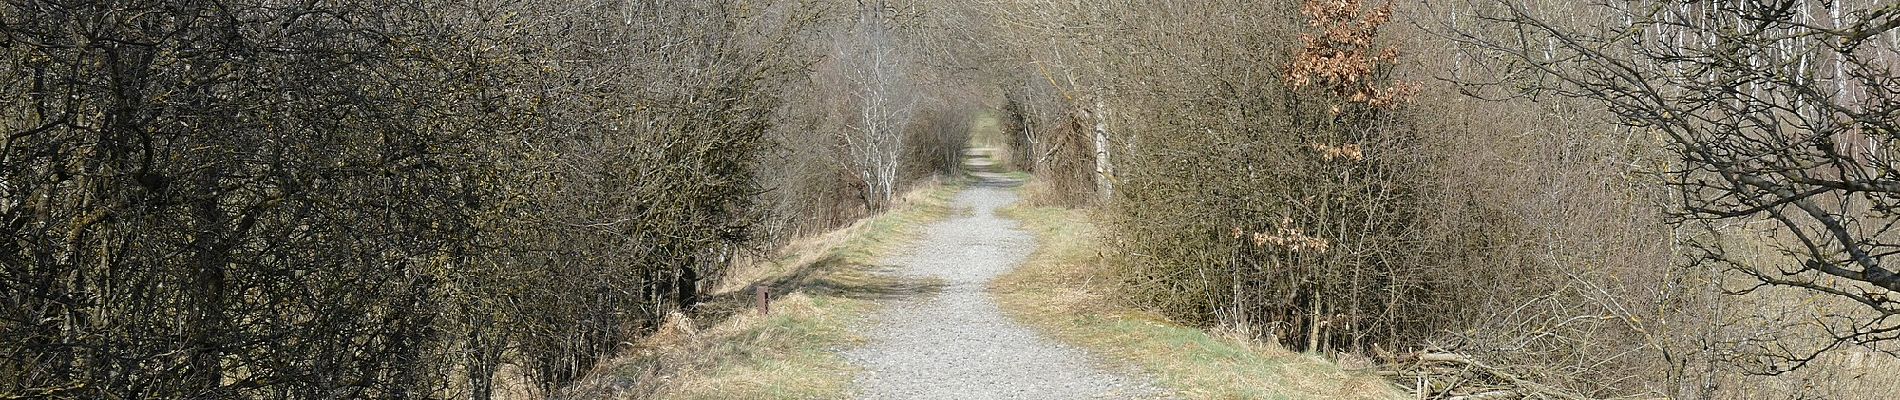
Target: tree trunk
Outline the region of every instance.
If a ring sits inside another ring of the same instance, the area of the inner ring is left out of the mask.
[[[680,309],[685,310],[690,310],[698,303],[699,299],[698,287],[699,275],[697,271],[697,259],[683,265],[675,281],[676,300]]]
[[[220,328],[227,323],[223,295],[226,277],[225,270],[226,259],[223,245],[224,222],[216,193],[207,193],[205,198],[198,199],[194,211],[196,219],[195,255],[192,263],[191,290],[192,311],[188,327],[193,350],[191,358],[188,390],[193,390],[192,396],[210,396],[221,384],[221,364],[222,356]],[[201,177],[197,187],[208,192],[215,191],[218,183],[217,170],[213,168]]]
[[[1322,310],[1323,304],[1320,291],[1316,285],[1310,291],[1309,305],[1310,305],[1308,324],[1307,342],[1305,350],[1309,352],[1316,352],[1319,350],[1320,338],[1322,331]]]
[[[1097,194],[1100,201],[1107,202],[1112,198],[1114,189],[1113,176],[1113,170],[1110,158],[1110,144],[1107,123],[1108,125],[1109,111],[1104,100],[1098,92],[1095,104],[1093,139],[1095,158],[1095,178],[1097,185]]]

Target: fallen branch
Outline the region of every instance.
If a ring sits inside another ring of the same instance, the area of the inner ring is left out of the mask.
[[[1587,397],[1558,388],[1521,378],[1500,368],[1489,366],[1462,354],[1441,352],[1415,352],[1386,358],[1378,370],[1379,374],[1411,390],[1421,399],[1465,400],[1544,399],[1583,400]]]

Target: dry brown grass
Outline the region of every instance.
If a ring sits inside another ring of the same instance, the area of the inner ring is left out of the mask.
[[[1245,339],[1248,335],[1211,332],[1171,322],[1155,313],[1138,310],[1116,299],[1117,281],[1106,275],[1090,210],[1021,206],[1005,210],[1006,215],[1020,220],[1039,237],[1040,248],[1024,266],[998,280],[992,288],[1007,313],[1058,338],[1146,371],[1182,399],[1403,399],[1401,392],[1370,371],[1347,370],[1321,357],[1289,351],[1277,345]]]

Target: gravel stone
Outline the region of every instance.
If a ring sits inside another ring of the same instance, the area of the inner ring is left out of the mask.
[[[857,381],[859,399],[1111,399],[1163,397],[1145,377],[1105,370],[1084,351],[1057,343],[1006,316],[985,288],[992,280],[1019,265],[1036,247],[1034,235],[1020,229],[1017,221],[996,216],[995,210],[1018,200],[1015,194],[992,183],[961,191],[951,203],[960,215],[928,226],[914,249],[890,260],[896,274],[939,281],[943,288],[935,294],[891,301],[865,331],[869,340],[865,346],[844,352],[847,359],[864,370]]]

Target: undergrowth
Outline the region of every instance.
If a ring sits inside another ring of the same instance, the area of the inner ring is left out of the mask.
[[[1143,311],[1115,300],[1117,281],[1110,277],[1098,250],[1102,248],[1089,209],[1015,206],[1002,210],[1003,215],[1023,221],[1025,228],[1038,236],[1040,248],[1024,265],[994,283],[992,289],[1006,313],[1064,341],[1081,346],[1099,355],[1140,367],[1181,398],[1194,399],[1401,399],[1401,393],[1370,371],[1348,371],[1320,357],[1288,351],[1276,345],[1254,341],[1174,323],[1155,313]]]

